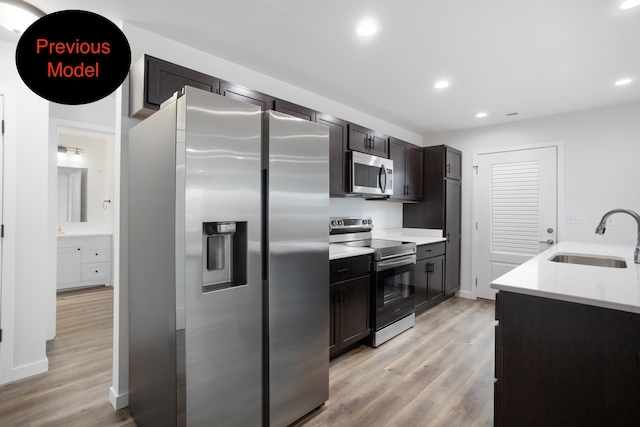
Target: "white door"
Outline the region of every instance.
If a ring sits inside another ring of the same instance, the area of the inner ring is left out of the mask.
[[[557,146],[488,153],[476,155],[477,185],[476,203],[477,223],[477,298],[495,299],[495,291],[490,286],[490,282],[548,248],[557,241]]]

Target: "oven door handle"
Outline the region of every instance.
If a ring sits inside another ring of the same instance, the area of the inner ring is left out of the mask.
[[[384,261],[375,263],[375,272],[379,272],[398,267],[407,265],[416,264],[416,255],[412,255],[407,257],[402,257],[401,259],[397,259],[388,261]]]
[[[397,253],[391,254],[393,255],[383,256],[379,258],[380,261],[390,259],[394,259],[399,257],[400,256],[411,255],[415,254],[415,250],[414,249],[410,249],[408,250],[403,252]]]

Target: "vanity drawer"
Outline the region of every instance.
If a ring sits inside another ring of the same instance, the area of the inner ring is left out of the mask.
[[[83,265],[82,277],[82,281],[86,281],[105,280],[105,285],[108,280],[110,276],[111,263],[107,262],[108,263],[99,263],[89,264]]]
[[[102,245],[83,246],[82,251],[82,263],[105,262],[109,262],[111,257],[110,256],[110,247]]]

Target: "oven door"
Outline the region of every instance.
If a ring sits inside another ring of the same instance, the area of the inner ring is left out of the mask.
[[[374,328],[377,331],[394,322],[401,319],[414,312],[415,306],[415,290],[414,286],[415,274],[415,254],[407,257],[402,257],[376,263],[375,284],[375,317]]]

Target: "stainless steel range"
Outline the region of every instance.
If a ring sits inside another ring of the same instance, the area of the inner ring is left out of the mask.
[[[371,312],[372,316],[372,335],[371,346],[376,347],[415,325],[415,307],[414,284],[416,257],[416,243],[379,239],[372,238],[373,220],[368,217],[330,218],[330,242],[359,247],[368,247],[374,249],[374,263],[373,267]]]

